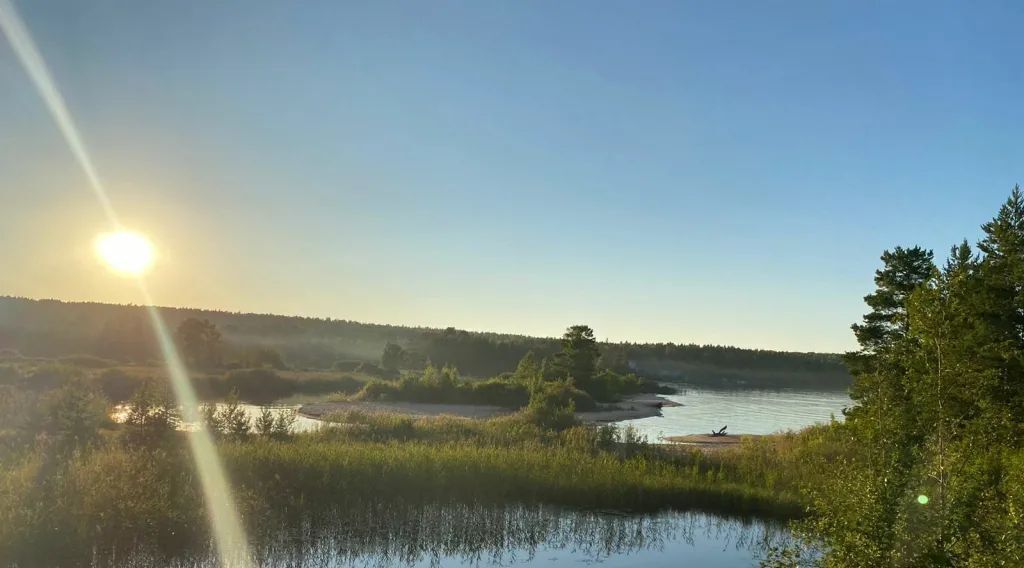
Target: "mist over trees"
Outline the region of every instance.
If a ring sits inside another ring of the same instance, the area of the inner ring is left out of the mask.
[[[436,365],[457,367],[465,376],[481,378],[514,371],[520,360],[530,351],[540,360],[561,352],[561,340],[492,333],[474,333],[453,328],[433,329],[358,323],[350,321],[170,308],[158,308],[170,328],[178,331],[176,338],[193,368],[248,368],[352,370],[361,365],[380,365],[385,371],[422,370],[429,361]],[[85,355],[138,364],[160,364],[160,353],[144,307],[0,297],[0,354],[54,358]],[[715,346],[597,342],[602,367],[620,373],[633,373],[653,379],[718,385],[793,386],[845,388],[851,379],[838,355],[782,352]]]

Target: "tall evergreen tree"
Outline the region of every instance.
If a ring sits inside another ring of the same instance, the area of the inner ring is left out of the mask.
[[[568,328],[562,339],[562,350],[556,357],[556,369],[560,379],[570,377],[579,385],[586,385],[595,377],[597,370],[597,363],[600,355],[593,329],[586,325],[575,325]]]
[[[891,345],[906,335],[909,328],[906,306],[911,293],[929,278],[935,268],[933,251],[916,246],[911,248],[897,247],[891,251],[887,250],[880,256],[884,266],[876,271],[875,278],[876,290],[864,297],[864,301],[872,310],[863,316],[863,322],[851,326],[863,352],[873,354]]]
[[[1024,413],[1024,318],[1024,198],[1018,184],[993,220],[981,226],[986,236],[979,242],[979,249],[985,254],[980,273],[982,284],[979,296],[981,304],[981,317],[988,333],[986,354],[999,369],[998,396],[1008,404],[1011,412],[1017,415]]]

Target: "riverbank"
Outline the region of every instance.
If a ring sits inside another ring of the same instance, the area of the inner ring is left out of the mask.
[[[772,437],[770,436],[751,434],[731,434],[719,436],[713,436],[709,434],[694,434],[690,435],[669,436],[662,438],[665,442],[682,446],[687,446],[706,451],[713,451],[737,447],[742,441],[747,440],[764,439]]]
[[[398,414],[414,417],[454,416],[463,418],[484,419],[499,417],[513,413],[510,409],[497,406],[462,404],[425,403],[400,401],[392,402],[368,401],[336,401],[305,404],[298,409],[299,414],[308,418],[321,420],[330,415],[356,410],[374,414]],[[615,404],[603,405],[596,410],[575,413],[579,420],[590,423],[603,423],[660,416],[663,407],[680,406],[680,404],[656,395],[648,394],[640,394],[627,397]]]

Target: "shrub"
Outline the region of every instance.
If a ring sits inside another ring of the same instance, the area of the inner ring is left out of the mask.
[[[239,399],[255,403],[265,403],[294,394],[297,390],[297,382],[283,378],[273,370],[260,368],[262,369],[248,369],[231,371],[226,374],[221,388],[229,392],[234,392]]]
[[[119,368],[106,369],[101,373],[93,377],[91,381],[104,396],[108,400],[113,403],[120,403],[130,399],[140,387],[144,381],[137,377],[131,375]]]
[[[523,412],[523,416],[529,421],[543,428],[558,430],[562,430],[578,424],[575,414],[575,403],[574,398],[576,390],[569,381],[554,381],[541,384],[532,394],[529,404]]]
[[[181,422],[176,403],[168,391],[166,385],[153,379],[147,379],[135,393],[129,404],[129,409],[125,422],[124,436],[129,445],[154,447],[162,445],[169,440]]]

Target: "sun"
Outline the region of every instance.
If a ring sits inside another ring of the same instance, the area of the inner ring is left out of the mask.
[[[98,257],[109,267],[115,271],[129,276],[139,276],[148,270],[154,262],[155,254],[153,246],[150,240],[140,233],[129,231],[118,231],[101,235],[96,239],[95,247]]]

